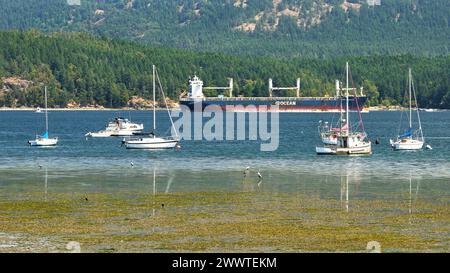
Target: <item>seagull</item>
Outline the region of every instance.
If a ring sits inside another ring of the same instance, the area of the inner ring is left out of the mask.
[[[249,167],[248,165],[244,171],[244,177],[246,177],[250,169],[250,165]]]
[[[259,170],[258,170],[257,175],[261,181],[263,178]]]
[[[434,149],[430,146],[432,145],[426,145],[426,149],[430,150]]]
[[[38,163],[38,166],[41,170],[43,166],[42,165]]]
[[[131,160],[130,164],[133,169],[134,165],[134,164]]]

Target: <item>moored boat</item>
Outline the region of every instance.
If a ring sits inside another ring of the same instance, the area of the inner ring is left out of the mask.
[[[178,136],[174,127],[173,121],[170,115],[163,89],[157,73],[155,65],[152,66],[153,70],[153,131],[146,136],[131,137],[130,139],[124,139],[123,143],[127,149],[171,149],[176,147],[178,143]],[[163,99],[165,103],[168,114],[173,130],[176,134],[175,137],[170,136],[166,137],[158,137],[156,134],[156,78],[158,79],[159,87]]]
[[[417,101],[414,87],[412,77],[412,72],[410,67],[408,74],[408,93],[409,103],[408,124],[408,128],[401,134],[399,134],[395,140],[390,140],[391,147],[395,150],[419,150],[423,148],[425,142],[422,129],[420,117],[419,110],[417,106]],[[418,128],[414,130],[413,125],[412,119],[413,113],[412,106],[413,96],[417,115]]]
[[[143,124],[134,123],[126,119],[121,117],[117,117],[112,121],[108,123],[105,129],[97,132],[89,132],[84,136],[89,137],[101,137],[122,136],[131,136],[142,131],[144,128]]]
[[[57,145],[58,141],[58,137],[49,137],[48,113],[47,88],[45,85],[44,89],[45,105],[45,123],[46,129],[45,133],[41,135],[37,135],[35,139],[33,140],[29,140],[28,143],[31,146],[43,146],[41,147],[49,146],[53,146]]]
[[[316,154],[343,155],[369,155],[372,153],[371,142],[367,137],[364,127],[361,114],[357,106],[357,110],[359,118],[359,122],[355,126],[351,126],[349,100],[349,91],[355,91],[355,88],[349,88],[349,65],[347,61],[346,66],[346,88],[342,90],[345,91],[345,107],[340,106],[340,113],[339,126],[333,133],[336,138],[336,144],[327,144],[323,146],[316,147]],[[321,135],[322,142],[324,142],[323,136]]]
[[[300,83],[298,79],[297,83],[297,87],[273,87],[271,81],[269,81],[269,97],[244,97],[240,96],[236,97],[233,96],[233,82],[230,78],[230,87],[203,87],[203,82],[199,77],[195,76],[189,81],[189,92],[180,97],[180,105],[188,107],[192,111],[207,111],[209,106],[220,107],[223,111],[246,112],[270,112],[274,111],[279,112],[340,112],[339,106],[345,102],[345,98],[338,94],[328,97],[306,97],[300,95]],[[348,99],[349,103],[349,109],[352,111],[362,110],[367,100],[361,89],[360,94],[349,95]],[[289,89],[297,90],[297,96],[293,97],[280,97],[272,96],[272,90],[291,90]],[[203,94],[203,89],[229,90],[229,96],[220,95],[217,97],[208,97]]]

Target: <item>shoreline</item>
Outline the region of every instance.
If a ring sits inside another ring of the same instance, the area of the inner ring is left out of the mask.
[[[49,108],[48,111],[152,111],[154,108],[134,108],[130,107],[116,108],[98,108],[90,107],[70,108],[66,107],[64,108]],[[396,106],[392,107],[377,106],[365,107],[361,112],[363,113],[383,111],[401,111],[408,110],[408,108],[400,107]],[[36,111],[38,108],[28,107],[0,107],[0,111]],[[287,113],[331,113],[334,111],[280,111],[280,113],[286,112]],[[437,112],[450,111],[450,109],[443,109],[423,108],[419,108],[419,111],[430,112]],[[156,110],[159,111],[166,110],[166,108],[161,108],[157,107]],[[178,107],[174,108],[169,108],[169,110],[178,109]]]
[[[48,111],[151,111],[154,109],[152,108],[143,108],[139,109],[133,108],[49,108]],[[31,111],[35,112],[38,108],[23,107],[25,108],[19,108],[1,107],[0,111]],[[157,111],[166,110],[166,108],[156,108]],[[173,108],[169,108],[169,110],[175,109]],[[44,111],[44,109],[42,109],[42,114]]]

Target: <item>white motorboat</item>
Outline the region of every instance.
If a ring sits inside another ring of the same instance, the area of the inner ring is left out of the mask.
[[[112,121],[108,123],[105,129],[97,132],[90,132],[84,135],[87,137],[101,137],[122,136],[132,136],[133,134],[141,132],[144,128],[143,124],[134,123],[125,118],[117,117]]]
[[[171,149],[176,147],[178,143],[178,136],[174,127],[173,121],[170,115],[166,100],[159,77],[156,70],[156,68],[153,64],[153,132],[146,136],[133,137],[129,139],[124,139],[123,143],[127,149]],[[162,96],[164,100],[173,131],[176,133],[175,137],[170,136],[168,137],[159,137],[155,135],[156,129],[156,77],[158,80],[159,86]]]
[[[40,107],[37,107],[36,111],[34,112],[37,113],[42,113],[42,111]]]
[[[45,121],[46,129],[45,133],[41,135],[37,135],[35,139],[33,140],[29,140],[28,143],[32,146],[53,146],[57,145],[58,141],[57,137],[50,138],[49,136],[48,123],[48,109],[47,100],[47,90],[46,85],[44,89],[45,103]]]
[[[346,101],[345,112],[342,105],[341,106],[339,124],[340,126],[334,130],[329,130],[326,141],[330,140],[330,136],[334,135],[336,139],[336,144],[333,142],[327,143],[322,147],[316,147],[316,154],[342,155],[369,155],[372,153],[371,146],[371,141],[367,139],[367,135],[365,131],[360,111],[358,106],[359,121],[357,124],[356,128],[352,128],[351,125],[349,113],[349,91],[356,91],[356,88],[349,88],[349,66],[347,61],[346,66],[346,88],[344,88]],[[321,136],[322,142],[325,142],[322,134]]]
[[[413,83],[412,77],[411,67],[409,70],[408,77],[409,111],[408,117],[409,121],[408,127],[402,134],[397,136],[396,140],[390,140],[391,147],[395,150],[419,150],[423,148],[425,142],[422,129],[419,112],[417,105],[417,101]],[[418,129],[413,130],[412,117],[412,98],[413,96],[416,108],[417,117],[418,125]]]

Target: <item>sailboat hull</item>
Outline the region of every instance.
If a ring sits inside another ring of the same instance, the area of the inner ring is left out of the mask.
[[[364,143],[357,146],[351,147],[337,147],[336,150],[336,154],[339,155],[368,155],[372,154],[371,145],[370,141],[369,143]]]
[[[411,140],[401,141],[403,140],[399,141],[393,143],[392,146],[394,150],[419,150],[423,148],[424,142],[417,140],[409,139]]]
[[[364,148],[360,147],[362,148],[341,148],[337,149],[335,154],[338,155],[371,155],[372,153],[371,149],[370,147]]]
[[[56,146],[58,142],[58,138],[36,138],[38,139],[28,141],[28,142],[30,145],[31,146]]]
[[[336,148],[334,147],[330,147],[326,146],[324,147],[316,147],[316,153],[319,155],[335,155],[336,153]]]
[[[125,145],[127,149],[171,149],[175,148],[178,142],[178,141],[173,139],[157,138],[153,138],[149,137],[151,138],[143,138],[132,140],[125,141]]]

